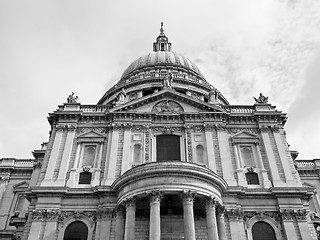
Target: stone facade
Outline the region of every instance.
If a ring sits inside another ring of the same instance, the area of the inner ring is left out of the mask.
[[[218,239],[222,240],[295,239],[317,239],[316,230],[320,204],[315,190],[320,186],[316,160],[294,162],[286,141],[284,129],[286,115],[268,103],[268,99],[261,94],[252,106],[231,105],[221,93],[207,82],[199,70],[189,59],[171,51],[171,46],[161,26],[160,34],[153,46],[154,52],[140,58],[130,65],[117,84],[108,90],[96,105],[85,105],[78,103],[78,97],[70,94],[68,101],[48,116],[51,127],[49,140],[42,149],[34,152],[35,160],[1,159],[0,202],[0,236],[4,239],[42,240],[95,239],[125,240],[142,239]],[[308,205],[309,198],[313,204]]]

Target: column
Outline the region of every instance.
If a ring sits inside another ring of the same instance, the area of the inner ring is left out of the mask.
[[[232,145],[233,145],[234,152],[236,161],[237,169],[238,182],[239,186],[246,186],[247,184],[246,180],[244,176],[244,171],[241,164],[239,154],[237,145],[233,143]]]
[[[207,223],[208,239],[211,240],[219,240],[217,224],[216,211],[216,202],[214,197],[208,197],[205,199],[205,203],[206,217]]]
[[[124,210],[123,206],[118,206],[115,210],[115,215],[116,219],[115,226],[115,240],[123,240],[124,238]]]
[[[223,206],[218,206],[216,210],[217,216],[218,228],[219,240],[227,240],[226,230],[224,214],[225,210]]]
[[[194,219],[193,206],[193,202],[195,197],[195,193],[190,191],[187,191],[182,193],[183,205],[184,225],[184,239],[187,240],[195,240],[195,228]]]
[[[243,218],[243,213],[241,209],[231,209],[228,211],[226,211],[227,217],[228,215],[228,220],[230,229],[231,239],[234,240],[245,240],[247,239],[244,227]]]
[[[136,202],[135,198],[127,198],[124,203],[126,208],[126,212],[125,229],[124,240],[134,240],[135,238],[135,214],[136,206],[135,202]]]
[[[161,238],[161,234],[160,215],[160,204],[162,196],[161,192],[159,191],[151,191],[153,192],[149,193],[150,203],[150,221],[149,236],[149,240],[160,240]]]

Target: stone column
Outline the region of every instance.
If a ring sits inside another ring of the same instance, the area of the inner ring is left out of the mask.
[[[124,240],[134,240],[135,238],[135,218],[136,202],[135,198],[127,198],[124,203],[126,208],[126,212],[125,229]]]
[[[118,206],[115,210],[115,216],[116,220],[115,225],[115,240],[123,240],[124,238],[124,210],[123,206]]]
[[[205,200],[205,205],[206,215],[207,225],[208,239],[211,240],[219,240],[217,224],[216,211],[216,202],[214,197],[207,197]]]
[[[222,206],[218,206],[216,210],[217,216],[218,228],[219,240],[227,240],[226,230],[224,214],[225,210],[226,209]]]
[[[153,192],[149,193],[150,203],[150,219],[149,236],[149,240],[160,240],[161,238],[161,234],[160,215],[160,204],[162,196],[161,192],[159,191],[151,191]]]
[[[193,202],[195,197],[195,193],[190,191],[187,191],[182,193],[183,205],[184,225],[184,239],[187,240],[195,240],[195,226],[194,219],[193,206]]]

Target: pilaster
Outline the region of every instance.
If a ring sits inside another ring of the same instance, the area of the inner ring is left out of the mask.
[[[263,140],[266,151],[266,155],[267,155],[271,170],[270,168],[270,170],[272,177],[273,186],[277,187],[284,186],[286,185],[281,181],[275,157],[273,153],[272,146],[270,141],[268,131],[270,130],[266,127],[261,127],[260,129],[262,138]]]
[[[213,136],[212,129],[213,131],[213,126],[210,126],[206,125],[205,128],[205,136],[207,147],[208,163],[208,167],[213,171],[216,173],[217,171],[216,166],[216,162],[214,150]]]
[[[229,186],[236,186],[237,184],[234,178],[234,170],[232,164],[231,152],[229,148],[229,142],[227,133],[224,126],[218,126],[217,129],[217,133],[219,142],[221,159],[223,175],[224,180],[225,179]]]
[[[104,184],[107,185],[111,185],[115,179],[116,173],[116,169],[117,157],[119,140],[119,136],[120,130],[118,126],[114,126],[112,130],[112,135],[110,140],[111,144],[110,149],[110,154],[108,158],[106,169],[107,175]]]

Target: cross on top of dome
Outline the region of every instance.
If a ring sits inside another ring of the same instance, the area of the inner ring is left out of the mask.
[[[153,43],[153,50],[154,52],[163,51],[171,51],[171,43],[169,43],[168,38],[164,33],[163,24],[163,22],[161,22],[160,34],[159,35],[156,39],[156,41],[157,42]]]

